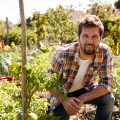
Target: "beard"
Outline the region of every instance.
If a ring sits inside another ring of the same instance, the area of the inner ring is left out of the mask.
[[[95,54],[97,49],[94,44],[86,44],[83,46],[80,45],[83,52],[87,55],[94,55]]]

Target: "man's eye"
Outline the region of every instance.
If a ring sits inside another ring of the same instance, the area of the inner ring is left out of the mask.
[[[100,38],[97,36],[93,36],[93,38]]]
[[[83,38],[88,38],[88,36],[86,35],[84,35]]]

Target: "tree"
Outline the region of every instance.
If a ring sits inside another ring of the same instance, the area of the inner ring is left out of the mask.
[[[16,28],[16,30],[11,30],[9,34],[10,45],[13,41],[15,44],[16,45],[20,45],[21,43],[22,38],[22,34],[20,29]],[[27,32],[27,47],[32,48],[37,42],[37,36],[34,32],[33,30],[28,29]]]
[[[108,26],[110,27],[110,29],[109,27],[110,31],[109,34],[110,32],[109,36],[111,43],[110,41],[110,45],[114,54],[116,55],[120,55],[120,19],[117,19],[116,22],[116,24]]]
[[[13,41],[15,44],[16,45],[20,45],[21,43],[22,38],[21,31],[20,29],[18,29],[10,31],[9,35],[10,45]]]
[[[96,15],[100,17],[100,19],[110,18],[113,17],[111,18],[115,17],[116,17],[115,9],[111,7],[113,6],[110,4],[103,4],[96,2],[92,4],[91,3],[90,9],[87,10],[86,13],[91,13],[93,8],[96,9]]]
[[[120,0],[119,0],[115,2],[114,5],[117,9],[120,9]]]
[[[107,40],[104,42],[106,43],[110,46],[114,55],[120,55],[120,19],[118,18],[116,19],[104,19],[103,21],[105,29],[104,36],[105,37],[107,37]]]
[[[45,32],[46,32],[45,27],[46,27],[45,24],[45,19],[44,15],[43,15],[36,11],[37,12],[34,12],[32,20],[32,26],[33,26],[35,31],[39,38],[41,40],[45,39],[45,35],[46,37]]]
[[[39,49],[40,45],[39,47],[39,41],[44,40],[46,37],[46,26],[45,25],[46,19],[43,14],[39,14],[41,13],[36,11],[33,13],[33,16],[28,18],[27,18],[26,22],[27,21],[26,23],[28,28],[33,30],[37,35],[37,40],[36,44]]]
[[[50,40],[59,41],[69,42],[75,40],[76,38],[76,24],[75,20],[74,23],[71,19],[71,10],[69,9],[65,9],[61,6],[59,6],[55,9],[57,10],[52,9],[48,9],[48,10],[45,15],[46,17],[47,22],[46,23],[47,28],[46,30],[47,34],[47,38]]]
[[[6,26],[4,22],[0,20],[0,39],[3,39],[5,37],[6,31]]]

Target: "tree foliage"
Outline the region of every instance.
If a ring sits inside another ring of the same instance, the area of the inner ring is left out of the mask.
[[[100,17],[100,19],[108,18],[115,17],[116,16],[115,9],[111,7],[113,6],[110,4],[103,4],[96,2],[94,3],[90,6],[90,10],[89,8],[86,13],[91,13],[93,8],[96,10],[96,15]]]
[[[48,39],[46,40],[55,41],[59,41],[70,42],[76,40],[76,22],[71,20],[71,10],[69,9],[65,9],[61,6],[58,6],[56,9],[56,10],[50,8],[50,10],[49,8],[45,14],[40,14],[40,12],[35,11],[33,14],[33,16],[26,19],[26,22],[28,29],[32,29],[37,35],[38,37],[38,41]]]
[[[21,43],[22,37],[21,30],[19,29],[15,29],[17,30],[10,31],[9,36],[10,43],[14,42],[16,46],[17,45],[20,45]],[[37,42],[37,36],[34,32],[33,30],[28,29],[27,32],[27,46],[30,48],[34,46]]]
[[[114,55],[120,55],[120,19],[104,19],[103,21],[105,28],[104,37],[108,37],[106,38],[109,40],[105,41],[111,48]]]
[[[21,43],[22,38],[21,34],[21,30],[19,28],[18,30],[10,31],[9,36],[10,43],[14,42],[16,45],[20,45]]]
[[[77,40],[77,29],[78,21],[72,20],[71,17],[72,17],[71,14],[72,10],[70,9],[66,9],[61,6],[59,6],[55,9],[54,9],[49,8],[45,14],[40,14],[40,12],[35,11],[33,14],[33,16],[26,19],[27,27],[27,28],[29,32],[27,33],[28,35],[28,44],[29,46],[33,46],[33,44],[35,44],[40,45],[38,44],[40,40],[47,41],[60,42],[60,41],[68,43],[68,42],[72,42]],[[91,4],[90,9],[88,9],[86,13],[90,13],[91,15],[91,11],[94,7],[96,10],[96,15],[99,16],[102,21],[103,21],[105,28],[104,36],[102,37],[108,37],[110,42],[107,42],[107,43],[113,50],[115,55],[117,55],[119,54],[119,36],[114,34],[118,33],[119,33],[120,30],[115,27],[116,25],[119,29],[118,25],[119,26],[117,21],[118,17],[117,16],[114,8],[109,4],[103,4],[99,2],[94,2],[96,3]],[[10,36],[10,40],[13,41],[17,41],[14,43],[19,44],[21,43],[19,42],[21,39],[19,35],[14,34],[12,35],[17,36],[16,38],[11,35]],[[118,47],[116,47],[116,38],[117,40],[117,45]],[[16,29],[15,34],[17,31]],[[39,45],[38,47],[40,47]],[[117,48],[118,50],[116,50]],[[114,35],[114,38],[113,36]]]
[[[40,40],[44,40],[46,36],[46,31],[45,27],[46,29],[45,23],[45,19],[44,15],[43,15],[36,11],[36,12],[33,13],[33,15],[31,23],[35,32],[38,36],[39,41]]]
[[[4,22],[2,21],[0,21],[0,39],[3,39],[5,37],[6,31],[6,26]]]
[[[120,0],[119,0],[114,3],[114,4],[117,9],[120,9]]]
[[[71,13],[70,15],[71,10],[69,9],[65,9],[61,6],[59,6],[55,9],[57,10],[52,9],[48,9],[48,10],[45,15],[46,16],[47,24],[46,23],[47,29],[47,38],[50,40],[62,41],[66,42],[73,41],[76,39],[76,22],[71,21]]]
[[[37,39],[36,44],[39,49],[39,46],[40,48],[39,43],[41,40],[45,40],[46,36],[46,24],[45,26],[46,19],[44,15],[42,14],[39,13],[41,12],[35,11],[33,14],[33,16],[26,19],[27,28],[33,30],[36,35],[37,35]]]
[[[27,46],[30,48],[34,48],[32,47],[36,46],[37,42],[37,36],[34,32],[33,30],[29,30],[28,28],[27,33]]]

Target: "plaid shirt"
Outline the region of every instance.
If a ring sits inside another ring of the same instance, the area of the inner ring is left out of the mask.
[[[95,56],[94,57],[92,61],[89,65],[87,70],[83,79],[83,86],[89,90],[89,89],[93,88],[94,85],[96,81],[97,76],[99,76],[99,78],[98,85],[102,85],[103,86],[110,92],[112,91],[113,79],[112,71],[113,69],[112,55],[107,45],[100,43],[97,51]],[[79,45],[78,43],[74,43],[74,44],[67,45],[67,47],[64,47],[57,51],[55,55],[52,60],[52,65],[51,72],[54,73],[58,73],[61,77],[60,81],[64,86],[67,91],[68,91],[73,83],[74,79],[77,74],[78,70],[80,66],[78,63],[79,59]]]

